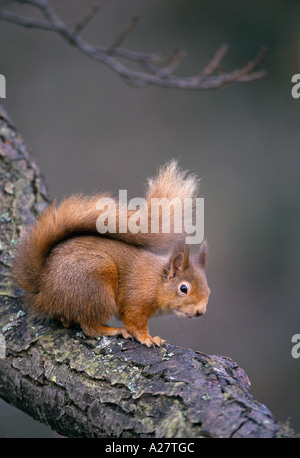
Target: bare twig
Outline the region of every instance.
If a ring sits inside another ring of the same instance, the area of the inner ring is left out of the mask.
[[[230,47],[226,44],[222,44],[220,48],[217,51],[212,59],[208,64],[203,70],[201,73],[202,76],[209,76],[213,74],[220,66],[222,60],[227,53]]]
[[[167,58],[166,61],[167,65],[163,68],[155,72],[156,75],[160,77],[167,77],[167,76],[172,74],[181,64],[183,60],[186,56],[186,52],[181,48],[177,46]]]
[[[128,34],[132,31],[137,24],[140,18],[139,15],[134,15],[128,25],[127,25],[116,39],[110,48],[107,52],[108,54],[112,52],[115,49],[120,47],[120,46],[123,42]]]
[[[233,80],[235,79],[239,80],[244,77],[248,77],[255,69],[265,57],[267,52],[267,48],[263,46],[255,58],[251,61],[245,63],[240,69],[233,72]]]
[[[181,48],[175,48],[168,58],[164,59],[155,54],[144,54],[120,48],[124,40],[137,24],[139,17],[135,15],[109,48],[102,48],[93,46],[81,38],[80,33],[95,15],[98,10],[98,5],[94,6],[80,22],[72,28],[68,27],[53,10],[47,0],[10,0],[23,5],[28,4],[38,9],[46,20],[39,20],[19,15],[0,8],[0,19],[25,27],[56,32],[65,40],[86,55],[99,62],[103,63],[126,80],[130,84],[136,87],[142,87],[149,85],[181,89],[202,90],[224,87],[233,82],[247,82],[264,77],[266,73],[258,68],[266,56],[266,49],[262,48],[252,61],[248,62],[241,67],[229,73],[219,71],[221,67],[221,63],[228,50],[228,45],[222,45],[212,59],[198,75],[191,77],[176,77],[173,72],[181,65],[186,53]],[[133,61],[141,65],[142,71],[133,70],[126,65],[127,61]],[[125,60],[125,64],[120,62],[118,58]]]
[[[74,27],[73,31],[73,35],[79,35],[80,33],[87,25],[93,18],[95,16],[99,9],[99,4],[95,4],[84,18]]]

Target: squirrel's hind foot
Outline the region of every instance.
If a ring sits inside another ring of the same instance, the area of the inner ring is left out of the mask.
[[[83,331],[87,336],[92,337],[108,336],[121,335],[123,338],[128,339],[133,339],[133,336],[123,327],[112,327],[100,324],[95,325],[91,326],[85,325],[81,325]]]
[[[166,344],[166,341],[162,339],[158,336],[152,337],[148,333],[140,332],[134,332],[130,333],[123,327],[112,327],[100,324],[90,326],[81,324],[81,326],[83,331],[86,335],[90,337],[111,336],[120,335],[126,339],[134,339],[138,340],[141,344],[146,345],[148,348],[157,346],[160,347]]]

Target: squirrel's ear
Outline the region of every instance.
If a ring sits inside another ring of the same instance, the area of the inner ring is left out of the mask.
[[[200,249],[198,255],[198,262],[200,266],[204,269],[205,269],[207,265],[208,245],[206,240],[204,240],[200,245]]]
[[[188,266],[189,260],[189,245],[185,245],[184,241],[181,241],[176,244],[172,253],[169,260],[168,266],[166,270],[167,278],[169,280],[175,277],[178,273],[178,272],[183,270]]]

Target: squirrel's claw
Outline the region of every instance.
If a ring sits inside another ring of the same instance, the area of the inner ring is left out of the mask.
[[[140,342],[144,344],[148,347],[148,348],[157,346],[159,347],[163,346],[166,342],[166,341],[162,339],[158,336],[152,337],[150,336],[148,337],[142,341]]]

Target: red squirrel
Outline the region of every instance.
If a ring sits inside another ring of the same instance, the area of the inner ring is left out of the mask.
[[[172,231],[166,233],[120,232],[100,234],[97,229],[96,222],[100,212],[97,206],[100,198],[108,196],[103,194],[91,196],[74,195],[66,199],[57,207],[52,203],[39,217],[29,232],[23,239],[17,249],[14,262],[14,276],[16,284],[25,290],[25,302],[43,316],[59,320],[66,327],[79,324],[86,335],[91,337],[120,335],[126,338],[134,338],[146,346],[163,345],[166,341],[157,336],[151,337],[148,330],[148,319],[154,315],[170,313],[189,318],[204,315],[210,293],[205,274],[207,259],[207,244],[204,240],[197,255],[191,256],[183,234]],[[151,214],[151,199],[195,198],[199,180],[179,169],[176,161],[172,161],[159,170],[157,177],[148,181],[146,200],[148,206],[147,215],[150,222]],[[105,325],[115,315],[123,321],[123,327],[114,327]],[[116,211],[117,230],[119,226],[119,211]],[[127,219],[133,214],[132,210],[127,210]]]

